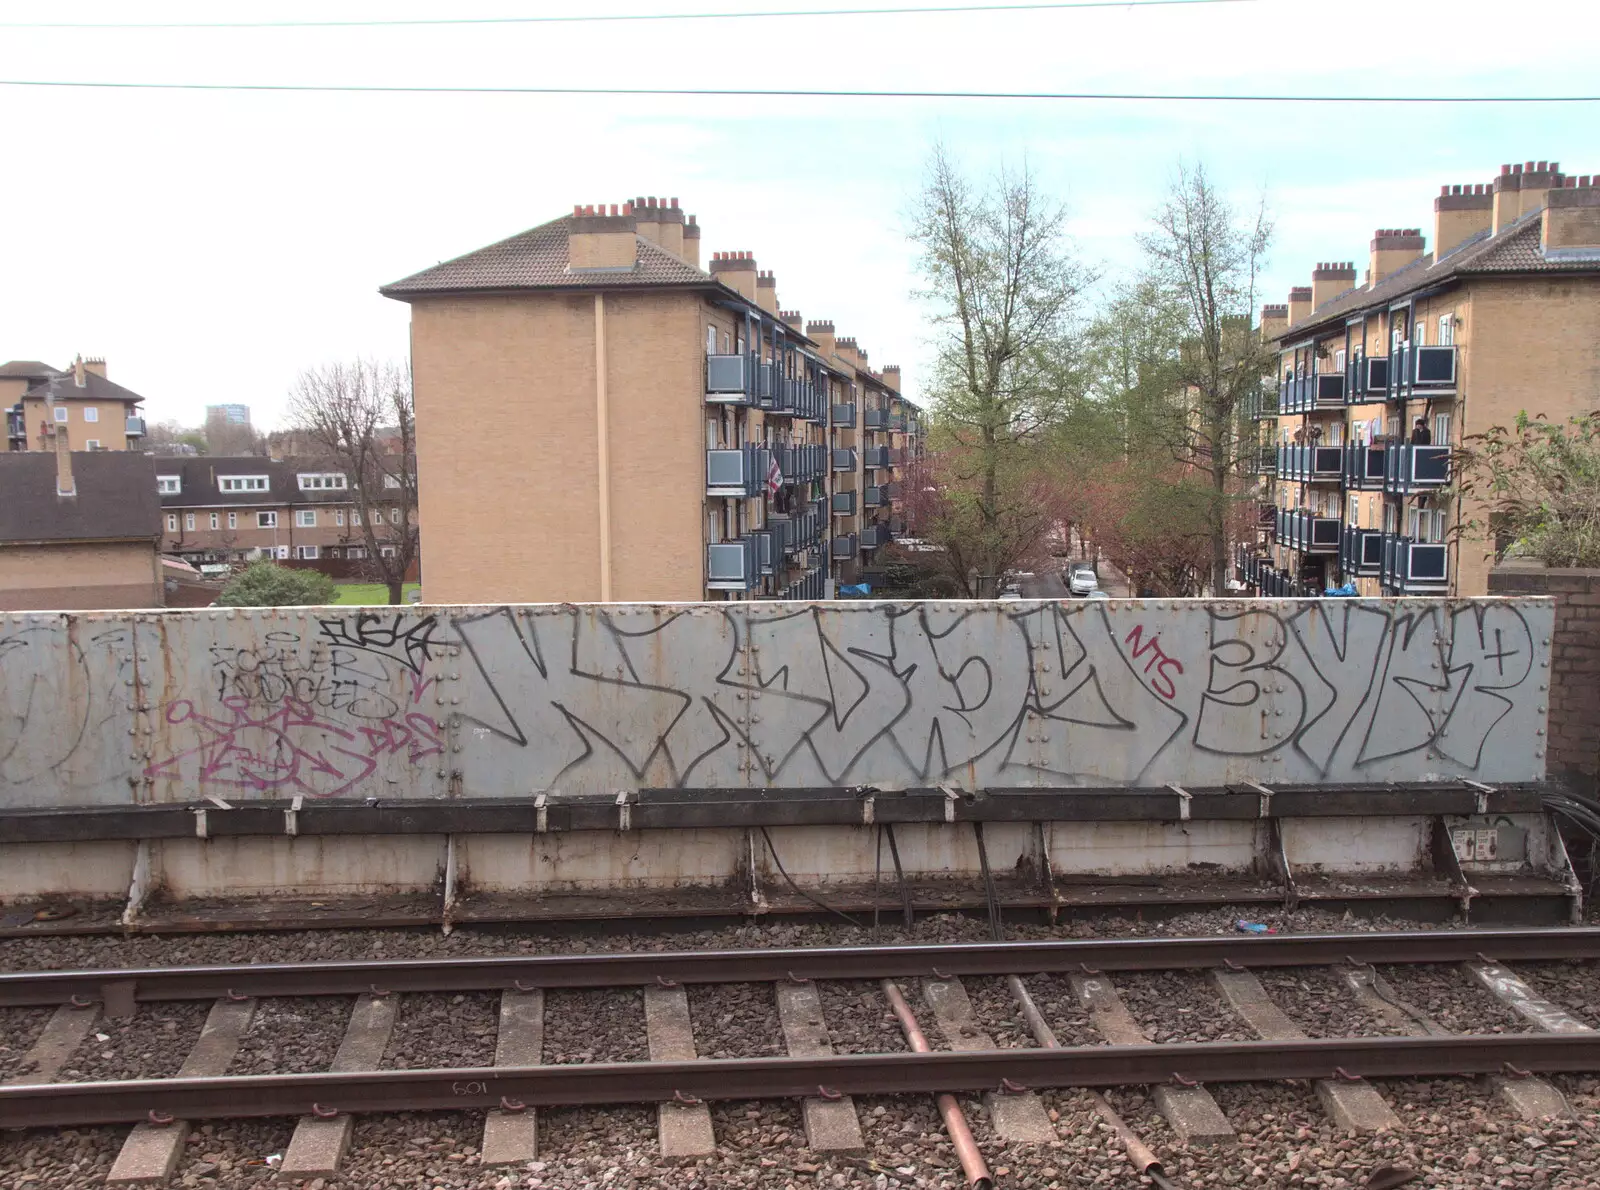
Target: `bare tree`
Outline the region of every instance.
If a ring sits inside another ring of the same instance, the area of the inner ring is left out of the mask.
[[[414,413],[410,371],[407,365],[369,360],[359,360],[303,370],[290,393],[289,419],[293,427],[347,477],[365,551],[368,571],[387,587],[390,604],[402,603],[405,577],[419,557]]]
[[[1045,196],[1026,164],[1019,171],[999,170],[987,187],[974,186],[940,146],[934,147],[923,188],[912,212],[910,235],[919,248],[924,287],[919,295],[931,308],[938,333],[928,451],[935,456],[944,515],[935,522],[947,531],[941,545],[971,571],[954,576],[978,597],[992,597],[1000,574],[1035,546],[1034,518],[1013,515],[1031,496],[1047,463],[1048,431],[1057,424],[1075,393],[1071,318],[1086,277],[1070,255],[1063,233],[1064,210]]]
[[[1154,229],[1139,240],[1148,260],[1148,274],[1163,304],[1169,303],[1181,321],[1181,338],[1172,360],[1173,393],[1165,435],[1176,459],[1201,478],[1211,493],[1205,515],[1210,537],[1210,583],[1214,594],[1224,590],[1228,572],[1230,506],[1234,501],[1241,445],[1251,445],[1239,432],[1243,402],[1259,390],[1264,377],[1272,371],[1277,353],[1252,330],[1260,279],[1272,231],[1264,203],[1251,213],[1236,209],[1218,190],[1201,164],[1189,167],[1180,163],[1167,197],[1155,214]]]

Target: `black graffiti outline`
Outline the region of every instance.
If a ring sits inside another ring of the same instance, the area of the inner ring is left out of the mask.
[[[445,647],[446,641],[432,639],[438,625],[437,616],[429,614],[402,630],[401,625],[407,613],[395,612],[387,628],[383,624],[383,616],[377,613],[361,612],[343,618],[318,620],[322,635],[332,644],[380,655],[403,665],[419,677],[427,663],[433,659],[432,649]]]

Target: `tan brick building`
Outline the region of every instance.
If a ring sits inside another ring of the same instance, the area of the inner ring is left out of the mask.
[[[151,457],[126,451],[72,452],[64,434],[53,436],[56,452],[8,452],[0,456],[0,610],[70,610],[161,607],[163,603],[162,569],[158,554],[159,518]]]
[[[1600,407],[1600,176],[1568,177],[1554,161],[1503,167],[1493,182],[1443,186],[1435,200],[1431,254],[1422,227],[1380,229],[1372,238],[1366,275],[1358,285],[1354,262],[1323,262],[1313,272],[1311,286],[1292,289],[1287,304],[1263,308],[1263,332],[1282,349],[1278,380],[1253,414],[1262,427],[1262,540],[1240,548],[1237,575],[1264,595],[1318,594],[1327,586],[1352,580],[1360,593],[1483,595],[1495,551],[1486,508],[1462,500],[1456,491],[1455,450],[1493,425],[1510,426],[1520,410],[1558,422]]]
[[[163,552],[197,565],[275,558],[285,560],[365,560],[367,550],[359,510],[352,497],[347,476],[335,465],[315,460],[282,460],[259,456],[162,456],[154,458],[154,486],[159,495]],[[382,541],[402,534],[402,511],[391,504],[377,509],[382,523],[376,533],[380,549],[393,549]]]
[[[420,501],[431,530],[424,544],[430,602],[821,598],[835,581],[849,581],[893,534],[894,481],[917,424],[910,404],[898,395],[899,369],[872,370],[857,343],[778,305],[776,279],[748,252],[718,252],[702,267],[700,226],[672,200],[575,207],[574,213],[384,287],[382,294],[410,303],[419,473],[431,477]]]
[[[36,361],[11,361],[0,366],[0,407],[6,410],[8,451],[54,451],[57,432],[65,432],[71,451],[140,449],[146,431],[139,395],[107,379],[106,360],[78,358],[71,369],[62,371]]]

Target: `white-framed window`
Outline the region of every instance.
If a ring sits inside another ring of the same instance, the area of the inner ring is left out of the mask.
[[[1359,521],[1359,496],[1351,494],[1348,499],[1348,520],[1350,525],[1356,525]]]
[[[1406,535],[1414,539],[1419,539],[1422,531],[1422,519],[1423,509],[1412,507],[1407,510],[1407,524]]]
[[[1412,330],[1412,337],[1411,342],[1414,347],[1426,345],[1425,329],[1426,325],[1419,316]]]
[[[397,525],[401,524],[401,512],[399,508],[392,508],[390,511],[390,519],[392,524]]]
[[[296,555],[299,559],[306,560],[316,560],[319,556],[319,546],[315,545],[299,545],[294,548]]]
[[[281,545],[275,548],[276,557],[280,560],[287,560],[290,555],[290,547],[286,545]]]
[[[226,493],[262,492],[269,490],[269,477],[265,475],[236,475],[219,477],[219,491]]]
[[[1344,349],[1339,349],[1334,354],[1334,369],[1336,373],[1341,374],[1345,373],[1346,363],[1346,353]]]
[[[1440,315],[1438,323],[1438,344],[1442,346],[1454,345],[1455,318],[1453,314]]]
[[[728,354],[730,351],[730,336],[728,332],[724,331],[722,336],[723,354]]]
[[[209,513],[209,528],[214,531],[219,529],[220,525],[220,514],[216,512]]]
[[[364,560],[367,555],[366,550],[364,546],[351,546],[346,548],[345,557],[352,560]]]
[[[706,332],[706,355],[715,355],[717,346],[717,328],[714,326],[708,326]]]
[[[173,533],[177,532],[178,528],[178,515],[175,513],[169,513],[166,517],[166,523],[167,531]]]
[[[101,449],[101,443],[99,439],[87,439],[85,442],[85,450],[94,451]]]
[[[1447,515],[1443,509],[1436,509],[1433,513],[1433,540],[1443,543],[1446,539],[1446,527]]]
[[[361,515],[359,510],[352,509],[350,515],[350,524],[354,527],[359,527],[361,524]]]
[[[157,479],[158,495],[178,494],[181,492],[181,476],[175,475],[158,475]]]
[[[303,491],[328,490],[346,490],[348,486],[347,476],[342,473],[299,473],[298,478],[299,489]]]
[[[380,555],[386,558],[392,558],[396,556],[396,547],[389,545],[382,545],[380,548]]]
[[[88,423],[97,423],[99,419],[98,417],[99,411],[97,407],[85,407],[83,410],[83,420]]]
[[[278,515],[276,511],[261,511],[256,514],[257,527],[261,529],[275,529],[277,526],[277,517]]]
[[[300,509],[295,511],[295,523],[297,527],[311,528],[317,525],[316,509]]]
[[[67,424],[69,416],[67,406],[56,406],[53,410],[53,418],[56,424]]]
[[[342,528],[345,524],[346,518],[345,510],[341,509],[334,509],[335,525]]]
[[[399,477],[385,473],[382,478],[382,486],[386,489],[399,490],[402,485]]]
[[[1448,445],[1450,441],[1451,421],[1451,415],[1447,411],[1434,414],[1432,442],[1437,445]]]
[[[184,515],[184,526],[186,531],[193,531],[196,526],[195,514],[191,512]]]
[[[237,529],[237,512],[230,511],[227,515],[227,523],[228,529],[232,530]]]

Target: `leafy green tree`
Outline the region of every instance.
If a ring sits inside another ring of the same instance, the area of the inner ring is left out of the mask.
[[[1511,427],[1496,426],[1468,440],[1463,460],[1465,476],[1460,495],[1487,507],[1496,538],[1495,551],[1539,559],[1551,567],[1600,568],[1600,411],[1570,418],[1566,424],[1550,423],[1542,413],[1531,417],[1522,410]],[[1478,522],[1469,520],[1463,529],[1483,529]]]
[[[247,607],[325,605],[333,603],[336,597],[336,586],[330,577],[317,571],[281,567],[269,561],[255,561],[226,584],[217,602],[221,606]]]

